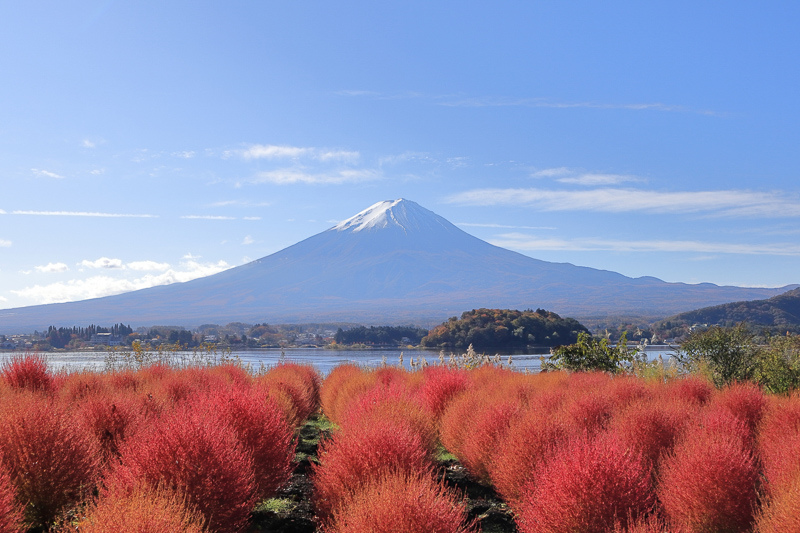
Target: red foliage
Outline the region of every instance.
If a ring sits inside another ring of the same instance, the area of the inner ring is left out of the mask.
[[[54,387],[54,382],[53,377],[49,372],[47,368],[47,362],[42,355],[28,353],[23,355],[12,355],[9,359],[4,361],[0,367],[0,374],[5,382],[14,389],[24,389],[32,391],[39,391],[48,393],[53,391]]]
[[[25,509],[25,519],[32,527],[49,526],[60,513],[78,502],[94,488],[98,479],[100,455],[97,444],[87,432],[81,430],[79,426],[67,412],[48,398],[24,392],[6,398],[0,410],[0,446],[6,467],[16,490],[18,501]]]
[[[422,383],[416,392],[420,402],[431,414],[435,419],[439,418],[451,400],[458,394],[467,389],[469,382],[468,374],[464,371],[451,369],[440,366],[429,366],[422,369],[423,379]]]
[[[324,381],[320,392],[321,404],[324,413],[334,423],[340,423],[343,416],[347,411],[348,405],[353,399],[371,388],[375,383],[375,373],[367,372],[354,365],[346,364],[335,367],[328,375]]]
[[[15,493],[13,485],[9,476],[4,467],[0,464],[0,533],[20,533],[22,530],[22,514],[19,506],[15,500]]]
[[[711,531],[721,531],[733,533],[748,531],[753,521],[753,514],[756,503],[756,483],[758,475],[753,455],[744,446],[742,436],[729,431],[722,426],[732,427],[722,418],[714,417],[724,424],[717,427],[707,425],[687,428],[684,438],[677,443],[672,453],[663,460],[658,495],[670,526],[684,533],[703,533]],[[740,422],[740,431],[746,431],[744,424]]]
[[[800,531],[800,477],[796,477],[794,481],[786,486],[774,492],[771,498],[758,516],[754,530],[757,533],[792,533]]]
[[[281,390],[291,398],[296,422],[297,425],[319,409],[320,396],[320,376],[312,366],[292,363],[284,363],[270,369],[267,373],[257,378],[259,384],[271,390],[276,389]]]
[[[100,447],[101,456],[103,464],[114,458],[118,458],[122,444],[135,430],[143,416],[140,402],[130,394],[120,393],[113,394],[105,392],[90,397],[75,407],[77,422],[92,435]]]
[[[489,473],[494,486],[503,499],[515,509],[519,507],[523,487],[530,483],[529,488],[535,483],[532,479],[540,466],[567,440],[568,432],[562,421],[556,417],[543,411],[529,410],[511,422],[505,435],[497,442],[496,451],[492,460]]]
[[[598,433],[606,428],[610,422],[613,413],[614,405],[611,399],[601,391],[578,391],[563,404],[565,415],[577,434],[585,432],[592,434]]]
[[[203,515],[187,506],[184,498],[173,491],[161,488],[153,489],[141,485],[130,491],[105,492],[85,513],[83,517],[76,526],[68,528],[68,533],[116,533],[134,531],[138,533],[206,533]]]
[[[704,379],[694,375],[690,375],[674,380],[670,381],[661,389],[661,393],[668,398],[688,401],[698,405],[703,405],[710,399],[714,391],[713,385]]]
[[[586,436],[563,448],[535,474],[536,482],[523,496],[519,512],[519,529],[524,533],[565,533],[569,532],[592,533],[605,533],[613,529],[617,523],[626,528],[629,521],[647,513],[654,505],[649,472],[640,456],[629,451],[612,435],[604,435],[598,438]]]
[[[336,511],[331,523],[323,530],[327,533],[464,533],[474,530],[466,522],[467,515],[463,504],[459,503],[457,495],[427,474],[389,473],[372,479],[357,491],[349,495],[346,502]]]
[[[779,491],[792,484],[794,480],[800,477],[800,417],[800,397],[796,396],[791,398],[784,399],[771,406],[764,418],[760,427],[758,438],[758,447],[762,463],[767,490],[771,493]]]
[[[429,451],[418,433],[409,424],[398,419],[365,418],[361,423],[355,423],[339,433],[331,440],[321,443],[318,454],[320,464],[312,466],[315,491],[315,506],[319,516],[326,521],[348,495],[358,490],[369,480],[388,472],[412,473],[429,471],[432,467]]]
[[[256,502],[252,460],[240,443],[234,430],[206,406],[194,405],[192,409],[184,407],[157,420],[126,441],[121,453],[121,463],[113,473],[108,483],[111,491],[126,490],[131,491],[143,484],[153,488],[161,486],[185,493],[188,502],[203,514],[212,530],[230,532],[242,531],[246,528],[250,512]]]
[[[653,467],[657,466],[659,457],[670,451],[691,417],[690,404],[683,402],[668,402],[652,400],[647,400],[634,403],[614,417],[609,430],[617,434],[623,444],[634,451],[642,454],[643,458]]]
[[[473,477],[485,483],[490,483],[490,468],[493,456],[498,451],[498,443],[506,434],[514,418],[518,415],[520,408],[518,402],[511,400],[495,400],[487,405],[483,405],[472,419],[468,438],[463,440],[459,450],[457,456]]]
[[[767,399],[759,387],[752,383],[746,382],[731,385],[713,395],[707,407],[708,410],[723,410],[728,412],[745,423],[747,430],[747,440],[752,443],[755,439],[756,431],[767,406]]]
[[[234,387],[226,387],[195,398],[193,408],[198,410],[207,409],[217,414],[221,421],[233,428],[242,447],[252,458],[258,497],[263,498],[272,497],[282,485],[287,482],[291,474],[295,444],[292,427],[288,425],[279,406],[269,397],[267,392],[258,388],[246,389]]]

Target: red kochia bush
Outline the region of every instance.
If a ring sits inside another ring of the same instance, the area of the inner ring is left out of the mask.
[[[77,422],[94,437],[100,447],[102,463],[106,464],[110,460],[118,457],[120,448],[125,439],[134,432],[142,416],[142,409],[138,401],[128,393],[119,393],[115,394],[104,392],[88,398],[75,407]]]
[[[755,530],[758,533],[792,533],[800,531],[800,477],[797,477],[792,483],[775,492],[757,518]]]
[[[498,443],[505,435],[514,418],[518,415],[520,408],[517,402],[513,400],[496,400],[491,403],[482,407],[473,419],[468,438],[463,441],[459,451],[458,458],[474,478],[486,483],[491,482],[489,471],[492,459],[498,448]]]
[[[22,515],[19,506],[15,500],[14,488],[10,478],[6,472],[4,466],[0,464],[0,533],[18,533],[22,531]]]
[[[713,411],[724,411],[739,419],[745,424],[747,431],[745,439],[750,445],[755,440],[757,428],[767,407],[767,399],[758,386],[752,383],[735,383],[714,394],[705,409]]]
[[[366,418],[359,423],[355,423],[334,436],[332,440],[324,441],[319,448],[319,465],[313,465],[314,500],[318,515],[325,521],[350,493],[359,490],[369,480],[388,472],[412,473],[431,471],[432,464],[427,447],[418,433],[407,423],[397,419]]]
[[[91,505],[77,525],[67,529],[68,533],[116,533],[127,532],[148,533],[205,533],[204,518],[199,512],[187,507],[185,500],[175,492],[161,488],[155,489],[144,486],[139,486],[130,491],[119,491],[115,493],[104,493],[97,502]]]
[[[683,439],[676,444],[672,453],[663,460],[658,495],[670,526],[683,533],[702,533],[717,531],[734,533],[748,531],[753,521],[754,508],[756,504],[756,483],[758,475],[753,456],[745,447],[742,437],[724,428],[688,427]],[[741,424],[741,432],[746,431],[745,426]]]
[[[535,474],[536,483],[523,494],[519,514],[519,528],[524,533],[605,533],[614,529],[616,524],[626,527],[629,520],[634,520],[646,513],[653,507],[654,501],[649,472],[640,456],[626,449],[614,435],[605,434],[598,437],[585,436],[564,447]]]
[[[306,419],[319,408],[320,396],[320,378],[318,373],[312,366],[293,363],[283,363],[272,368],[265,374],[257,378],[258,383],[271,389],[275,388],[285,391],[292,399],[298,423]]]
[[[346,364],[335,367],[328,375],[324,381],[320,393],[322,410],[327,417],[336,424],[340,423],[342,418],[347,411],[349,403],[361,394],[373,387],[376,382],[376,375],[372,372],[367,372],[354,365]]]
[[[800,438],[800,397],[796,396],[775,402],[769,409],[761,424],[758,437],[758,445],[768,492],[772,493],[781,490],[791,484],[796,479],[800,479]]]
[[[538,410],[529,410],[510,423],[508,431],[497,443],[495,453],[492,459],[489,473],[492,482],[499,494],[515,509],[519,507],[523,487],[530,482],[529,489],[535,485],[534,474],[545,460],[567,440],[568,432],[562,421],[551,414]]]
[[[420,402],[431,414],[434,419],[438,419],[451,400],[458,394],[468,388],[469,380],[466,371],[451,369],[440,366],[427,366],[422,371],[423,379],[422,383],[416,392]]]
[[[94,489],[99,475],[99,449],[91,435],[81,429],[68,412],[47,398],[25,392],[6,397],[0,411],[0,446],[6,467],[16,490],[18,501],[24,508],[26,522],[33,527],[45,527],[51,524],[60,513],[78,502]]]
[[[46,359],[38,354],[26,354],[24,355],[13,355],[0,366],[0,373],[4,381],[13,388],[18,389],[24,389],[32,391],[51,392],[54,387],[54,381],[52,375],[48,372]]]
[[[121,464],[113,473],[108,483],[111,492],[132,490],[143,484],[153,488],[161,486],[183,492],[188,502],[201,512],[212,530],[222,532],[239,532],[246,528],[250,512],[256,502],[252,460],[242,446],[232,428],[206,407],[195,405],[190,408],[183,407],[157,420],[137,433],[134,438],[127,440],[121,452]]]
[[[252,458],[257,492],[260,498],[268,498],[274,495],[280,487],[288,481],[291,473],[295,444],[293,436],[293,430],[286,421],[281,410],[262,388],[245,389],[236,387],[227,387],[218,389],[196,399],[195,409],[209,409],[220,417],[221,421],[233,428],[242,447]]]
[[[331,524],[323,529],[327,533],[465,533],[474,529],[465,523],[467,517],[464,505],[458,502],[458,497],[441,483],[436,481],[429,474],[386,473],[371,480],[347,498],[346,502],[336,511]]]

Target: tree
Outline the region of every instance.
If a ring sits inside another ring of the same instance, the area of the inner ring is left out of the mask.
[[[635,351],[628,348],[626,335],[624,333],[616,345],[612,346],[607,338],[598,339],[585,332],[579,332],[577,342],[570,345],[560,346],[555,349],[549,361],[545,362],[542,367],[543,370],[596,371],[603,371],[613,373],[618,373],[626,371],[634,361]]]
[[[683,370],[692,372],[707,371],[715,385],[719,387],[739,381],[749,380],[754,377],[760,354],[760,348],[755,340],[755,335],[749,331],[743,322],[734,327],[730,328],[715,326],[706,330],[694,331],[689,336],[682,344],[675,358],[678,364]]]

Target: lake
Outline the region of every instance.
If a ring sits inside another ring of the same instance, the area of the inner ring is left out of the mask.
[[[290,348],[285,350],[277,349],[256,349],[231,352],[230,356],[239,359],[254,370],[258,370],[262,364],[267,367],[274,366],[282,360],[289,362],[306,363],[314,365],[323,375],[327,375],[335,366],[348,363],[369,367],[377,367],[384,363],[395,366],[402,364],[403,368],[410,369],[412,360],[416,361],[422,357],[430,364],[438,363],[439,350],[411,350],[389,349],[355,350],[328,350],[320,348]],[[49,352],[43,353],[52,371],[105,370],[108,351],[95,352],[79,351],[77,352]],[[545,350],[540,353],[524,354],[511,354],[511,368],[520,371],[539,372],[541,365],[541,357],[549,355],[549,351]],[[660,355],[666,361],[675,352],[669,346],[650,346],[646,352],[650,360],[657,359]],[[178,352],[175,357],[187,359],[191,359],[193,352]],[[500,354],[502,364],[508,364],[509,354]],[[10,352],[0,356],[5,358],[16,352]]]

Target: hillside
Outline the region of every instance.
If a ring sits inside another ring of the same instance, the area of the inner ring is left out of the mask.
[[[676,333],[680,330],[696,324],[731,326],[743,322],[758,327],[765,328],[775,333],[795,332],[800,334],[800,289],[794,289],[768,299],[736,302],[708,307],[678,314],[656,323],[655,327],[657,331]]]

